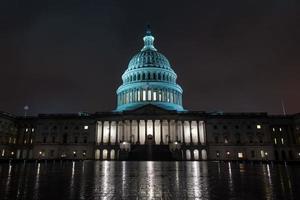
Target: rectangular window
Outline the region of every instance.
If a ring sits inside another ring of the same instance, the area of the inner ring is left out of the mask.
[[[148,101],[151,101],[152,97],[152,94],[151,96],[152,92],[151,90],[148,90]]]
[[[251,153],[251,157],[254,158],[255,156],[255,151],[252,150]]]
[[[276,146],[277,142],[277,139],[275,137],[274,139],[274,143]]]
[[[224,143],[227,144],[228,144],[228,138],[226,137],[224,137]]]
[[[137,101],[140,101],[140,94],[141,94],[139,90],[137,92],[138,97],[137,95],[138,99]]]
[[[284,144],[284,140],[285,139],[281,138],[281,143]]]
[[[260,151],[261,155],[261,158],[264,158],[265,156],[265,154],[263,150]]]
[[[153,93],[153,101],[156,101],[157,99],[157,92],[155,90]]]
[[[86,125],[84,126],[84,130],[88,130],[89,127]]]
[[[142,96],[142,100],[144,101],[148,100],[146,98],[146,90],[143,90]]]
[[[243,158],[243,153],[242,152],[238,152],[238,158]]]

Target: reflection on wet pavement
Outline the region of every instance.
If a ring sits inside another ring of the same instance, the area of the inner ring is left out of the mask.
[[[300,167],[296,165],[264,164],[251,164],[224,162],[150,162],[125,162],[93,161],[66,161],[62,162],[32,163],[0,163],[0,199],[62,199],[66,200],[81,199],[194,199],[300,199],[299,185]]]

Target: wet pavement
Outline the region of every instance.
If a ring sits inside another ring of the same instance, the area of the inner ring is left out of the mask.
[[[170,199],[290,199],[300,199],[300,176],[300,165],[266,164],[244,164],[228,162],[199,162],[195,161],[187,162],[125,162],[93,161],[79,161],[75,162],[69,161],[59,162],[38,163],[0,163],[0,199],[28,199],[55,200],[62,199],[66,200],[81,199]]]

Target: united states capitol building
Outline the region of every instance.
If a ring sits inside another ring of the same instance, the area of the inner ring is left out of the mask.
[[[177,75],[164,55],[158,52],[154,45],[154,38],[148,29],[143,39],[144,46],[130,61],[126,70],[122,76],[122,85],[116,90],[117,105],[115,110],[108,112],[65,114],[41,114],[37,116],[27,117],[16,116],[4,112],[0,112],[0,159],[40,160],[49,159],[84,159],[107,160],[251,160],[266,161],[275,160],[300,161],[300,114],[288,115],[269,115],[265,113],[223,113],[219,112],[211,113],[186,110],[182,105],[183,89],[176,81]]]

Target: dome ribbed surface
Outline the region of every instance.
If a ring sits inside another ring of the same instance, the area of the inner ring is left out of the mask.
[[[154,67],[161,68],[173,71],[171,68],[170,64],[166,57],[162,54],[156,51],[152,50],[144,50],[146,51],[142,51],[137,54],[130,60],[127,71],[145,67]]]

